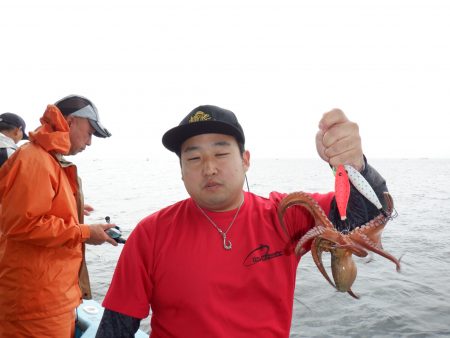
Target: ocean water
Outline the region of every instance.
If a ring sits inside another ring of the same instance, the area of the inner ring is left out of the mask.
[[[376,159],[369,162],[386,178],[398,216],[387,224],[382,237],[383,248],[397,257],[401,257],[402,271],[397,272],[393,263],[375,254],[368,258],[354,258],[358,268],[358,275],[352,289],[361,298],[357,300],[344,293],[336,292],[322,276],[314,264],[309,253],[304,256],[298,268],[291,333],[291,338],[298,337],[450,337],[450,159]],[[112,221],[121,227],[127,237],[139,220],[165,206],[187,197],[181,178],[178,162],[176,158],[169,160],[137,159],[120,161],[104,159],[89,160],[83,159],[77,162],[84,186],[85,201],[95,207],[95,212],[86,218],[86,223],[101,223],[106,215],[110,216]],[[322,192],[333,190],[334,178],[329,167],[320,160],[300,159],[254,159],[248,173],[249,188],[253,192],[265,196],[271,191],[291,192],[295,191]],[[102,246],[87,246],[87,261],[95,300],[102,301],[106,292],[122,247]],[[149,332],[149,319],[142,321],[141,329]],[[329,262],[329,256],[324,255],[324,262]]]

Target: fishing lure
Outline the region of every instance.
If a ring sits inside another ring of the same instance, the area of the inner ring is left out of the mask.
[[[350,181],[357,190],[378,209],[382,211],[382,206],[380,201],[373,189],[364,177],[356,169],[349,165],[344,165],[345,170],[347,171],[348,177]]]
[[[335,196],[336,202],[340,216],[342,221],[346,220],[346,214],[347,206],[350,194],[350,185],[349,178],[345,169],[343,165],[339,165],[336,169],[335,176]]]

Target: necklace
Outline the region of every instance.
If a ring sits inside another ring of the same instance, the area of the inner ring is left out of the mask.
[[[196,202],[196,204],[199,209],[202,213],[209,221],[215,228],[223,238],[223,245],[225,250],[230,250],[232,249],[232,245],[231,241],[227,238],[227,234],[229,230],[230,230],[236,219],[239,213],[241,206],[243,205],[244,199],[243,199],[236,212],[231,222],[226,230],[227,231],[224,231],[220,228],[217,225],[206,213]]]

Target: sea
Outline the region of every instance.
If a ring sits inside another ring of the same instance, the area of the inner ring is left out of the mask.
[[[355,299],[345,293],[336,292],[323,277],[312,260],[310,253],[305,255],[298,266],[292,323],[290,337],[450,337],[450,159],[374,159],[369,161],[385,178],[394,201],[397,216],[386,225],[382,235],[383,248],[401,260],[401,271],[397,272],[393,263],[375,253],[365,258],[354,258],[359,272],[352,289],[361,298]],[[96,209],[86,218],[85,223],[104,223],[104,216],[110,216],[112,222],[120,226],[126,238],[143,217],[177,201],[188,197],[183,185],[178,160],[174,159],[133,158],[127,159],[72,159],[77,163],[84,187],[85,201]],[[319,159],[261,159],[252,159],[247,176],[249,191],[266,197],[271,191],[290,192],[298,191],[313,192],[327,192],[334,189],[334,177],[328,165]],[[94,298],[101,302],[105,295],[122,248],[106,244],[99,246],[87,246],[87,261]],[[148,333],[150,329],[150,322],[148,317],[141,322],[141,329]],[[325,253],[323,258],[328,270],[330,258]]]

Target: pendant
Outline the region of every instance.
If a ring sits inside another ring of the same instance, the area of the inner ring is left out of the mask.
[[[232,244],[230,240],[227,240],[226,235],[227,234],[223,234],[223,245],[225,250],[231,250],[232,248]]]

